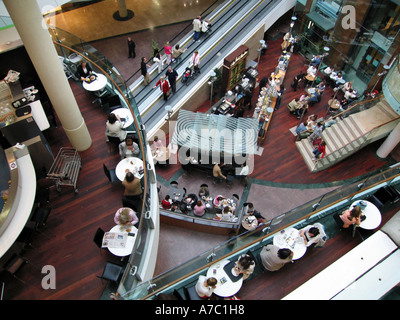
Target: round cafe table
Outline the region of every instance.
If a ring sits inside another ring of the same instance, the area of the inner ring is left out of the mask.
[[[82,82],[83,86],[85,90],[93,92],[97,92],[101,91],[106,87],[107,83],[107,77],[102,74],[93,73],[91,73],[98,77],[90,83],[88,83],[85,81]]]
[[[243,228],[247,230],[251,230],[255,229],[258,225],[258,221],[256,217],[252,215],[247,215],[243,217],[241,224]]]
[[[211,265],[207,272],[207,278],[212,277],[216,278],[217,282],[216,288],[213,292],[217,295],[221,297],[229,297],[235,295],[240,289],[243,283],[243,277],[241,277],[236,281],[232,281],[231,277],[227,273],[224,267],[232,262],[228,260],[223,260],[215,263],[216,264]],[[232,269],[235,263],[232,263],[232,268],[227,272],[232,272]]]
[[[141,179],[144,175],[139,173],[141,167],[143,170],[143,162],[141,159],[134,157],[128,157],[126,158],[121,160],[117,165],[115,171],[117,178],[121,181],[123,181],[125,177],[127,172],[132,172],[137,178]]]
[[[114,115],[119,116],[120,119],[125,119],[124,123],[123,128],[127,128],[128,127],[132,124],[134,120],[129,109],[125,108],[119,108],[114,110],[110,113],[116,114]]]
[[[131,254],[134,246],[138,230],[137,228],[131,225],[127,226],[121,225],[115,225],[110,231],[110,232],[117,233],[126,233],[126,234],[130,233],[135,235],[128,235],[125,247],[109,247],[107,248],[113,255],[121,257],[127,256]]]
[[[381,214],[378,208],[372,203],[368,201],[362,200],[367,203],[367,206],[362,211],[362,215],[363,215],[367,218],[360,223],[359,227],[368,230],[372,230],[376,228],[381,224],[382,218]],[[357,205],[360,201],[354,201],[351,206],[350,209]]]
[[[296,260],[300,258],[306,253],[307,247],[304,242],[304,239],[300,235],[298,230],[294,228],[290,227],[280,231],[274,236],[273,240],[273,244],[281,248],[287,248],[293,251],[294,255],[293,256],[293,260]]]
[[[336,99],[332,100],[334,99],[330,99],[328,102],[328,106],[332,109],[337,110],[340,108],[340,102]]]

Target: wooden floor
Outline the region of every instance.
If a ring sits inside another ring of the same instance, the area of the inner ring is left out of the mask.
[[[97,104],[91,104],[92,98],[77,84],[71,81],[71,86],[93,140],[93,146],[88,150],[80,153],[83,162],[78,181],[79,193],[75,195],[71,188],[65,187],[59,193],[53,189],[51,196],[52,212],[42,233],[37,233],[32,243],[32,248],[28,248],[22,253],[31,261],[20,271],[19,276],[25,284],[5,274],[0,274],[0,281],[5,283],[4,300],[52,300],[59,299],[68,300],[99,299],[106,284],[96,277],[100,275],[107,260],[120,261],[106,251],[101,252],[92,241],[94,233],[99,226],[108,231],[113,225],[113,215],[121,205],[122,188],[111,186],[102,171],[102,164],[105,163],[111,167],[117,164],[119,156],[115,151],[111,151],[105,141],[104,132],[106,116]],[[290,63],[288,73],[283,85],[287,88],[283,96],[281,107],[274,115],[269,129],[262,156],[255,156],[255,170],[251,175],[251,181],[263,180],[278,183],[295,184],[300,189],[312,184],[342,184],[344,181],[358,177],[385,166],[388,162],[379,160],[375,155],[377,144],[373,144],[341,163],[322,172],[311,174],[294,146],[294,137],[289,131],[299,120],[289,114],[286,105],[290,100],[301,95],[303,91],[293,92],[290,85],[294,75],[305,69],[306,62],[302,56],[295,54]],[[288,292],[300,281],[329,263],[330,259],[358,240],[339,237],[328,242],[325,248],[319,252],[311,252],[303,259],[288,267],[287,272],[275,275],[262,275],[262,281],[249,281],[239,294],[244,299],[276,299],[275,291]],[[163,249],[159,251],[155,275],[167,271],[175,261],[171,262],[170,252],[176,251],[177,245],[182,246],[185,254],[194,256],[199,253],[199,242],[204,250],[225,239],[220,236],[182,230],[173,226],[161,225],[161,243]],[[260,58],[260,76],[269,75],[275,68],[280,51],[280,40],[270,41],[267,55]],[[62,127],[48,131],[47,136],[54,154],[62,147],[70,146]],[[56,269],[56,289],[43,290],[41,286],[43,275],[41,271],[44,265],[53,265]],[[157,174],[168,181],[180,169],[180,165],[172,165],[168,168],[157,169]],[[311,111],[321,116],[326,112],[326,103],[332,92],[327,90],[321,103],[313,107]],[[298,273],[289,272],[295,268],[303,271],[302,277],[298,278]],[[202,108],[210,102],[206,101],[198,108]]]

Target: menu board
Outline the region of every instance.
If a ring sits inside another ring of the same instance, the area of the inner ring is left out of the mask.
[[[242,45],[231,54],[224,59],[223,69],[222,74],[222,90],[228,91],[235,87],[241,80],[246,71],[246,67],[247,57],[249,53],[249,47]]]

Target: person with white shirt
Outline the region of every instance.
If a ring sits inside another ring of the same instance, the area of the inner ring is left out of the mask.
[[[202,275],[200,275],[195,287],[196,291],[200,298],[205,299],[209,298],[212,294],[216,287],[217,281],[218,280],[213,277],[207,278],[206,276]]]
[[[193,64],[193,68],[195,73],[200,73],[200,68],[199,70],[200,64],[200,58],[199,54],[197,50],[195,50],[191,59],[191,63]]]

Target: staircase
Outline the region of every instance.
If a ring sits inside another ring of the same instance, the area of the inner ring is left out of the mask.
[[[314,148],[307,138],[296,142],[296,146],[311,172],[318,172],[330,167],[348,157],[367,145],[388,135],[400,121],[400,115],[395,112],[387,102],[383,96],[370,108],[352,114],[346,117],[346,113],[344,113],[342,119],[336,118],[337,123],[328,128],[323,131],[322,138],[326,143],[326,153],[325,157],[317,162],[311,160],[314,156],[312,152]],[[361,103],[361,110],[363,106]]]

